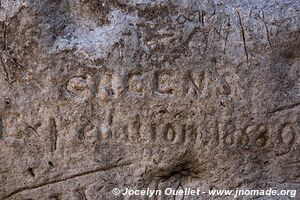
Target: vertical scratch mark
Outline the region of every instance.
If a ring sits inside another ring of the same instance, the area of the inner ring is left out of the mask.
[[[223,53],[225,54],[226,53],[227,43],[228,43],[229,31],[231,25],[230,21],[231,23],[230,19],[230,15],[228,15],[228,21],[226,25],[227,27],[226,31],[227,30],[226,32],[225,41]]]
[[[114,119],[114,108],[112,108],[107,114],[107,122],[109,126],[110,124],[110,127],[113,123]]]
[[[3,121],[1,117],[0,120],[0,140],[2,140],[4,136],[4,134],[3,131],[4,133]]]
[[[57,148],[57,139],[58,135],[56,123],[54,118],[50,118],[50,122],[49,123],[50,127],[50,131],[51,145],[51,152],[54,152]]]
[[[3,50],[7,50],[7,26],[8,25],[4,24],[4,38],[3,36],[4,41]]]
[[[252,15],[252,8],[249,13],[249,19]]]
[[[263,9],[262,11],[262,17],[264,25],[265,26],[267,39],[270,46],[272,49],[272,44],[270,38],[269,30],[267,25],[265,21],[265,17]]]
[[[238,17],[241,30],[242,40],[243,38],[244,49],[247,61],[248,63],[248,57],[249,59],[246,45],[245,31],[243,26],[241,17],[239,12],[237,9],[236,13],[237,12]]]
[[[227,45],[228,41],[229,33],[227,32],[225,37],[225,41],[223,53],[225,54],[226,52]]]
[[[204,25],[204,18],[206,14],[206,12],[202,10],[201,13],[201,21],[203,27]]]
[[[3,26],[3,44],[2,51],[5,51],[7,48],[7,26],[4,21]]]
[[[136,118],[134,124],[135,122],[136,129],[136,133],[139,140],[141,137],[140,128],[141,130],[141,120],[139,115],[136,115],[135,118]]]
[[[2,67],[5,73],[6,78],[4,79],[10,83],[12,82],[12,78],[9,72],[8,71],[6,63],[7,62],[3,60],[2,56],[0,56],[0,59]]]

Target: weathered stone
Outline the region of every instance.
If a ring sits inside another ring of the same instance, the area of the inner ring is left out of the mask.
[[[300,0],[240,1],[222,0],[204,1],[191,0],[179,1],[121,0],[117,1],[103,0],[1,0],[0,6],[0,199],[35,199],[76,199],[85,200],[108,199],[179,199],[183,196],[161,195],[153,197],[113,195],[113,188],[126,189],[199,189],[206,192],[210,189],[287,189],[300,191],[300,76]],[[233,199],[233,196],[211,196],[203,193],[199,196],[186,195],[183,199]],[[262,196],[257,199],[289,199],[285,196]]]

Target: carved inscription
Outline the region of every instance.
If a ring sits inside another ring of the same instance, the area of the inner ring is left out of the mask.
[[[106,133],[103,133],[100,142],[115,142],[119,143],[126,142],[139,144],[144,142],[155,145],[156,144],[166,145],[171,144],[181,145],[190,144],[200,144],[204,147],[207,146],[211,148],[240,148],[251,151],[264,150],[270,149],[275,149],[278,155],[288,153],[295,144],[297,140],[296,127],[297,127],[296,123],[283,123],[278,130],[273,128],[272,123],[260,124],[251,124],[237,128],[236,124],[231,120],[224,122],[212,122],[212,127],[208,130],[195,122],[193,123],[178,122],[174,123],[170,122],[162,123],[141,123],[142,121],[138,115],[135,121],[125,126],[122,131],[113,129],[108,125]]]
[[[296,140],[296,131],[294,125],[290,123],[285,123],[281,125],[278,131],[277,139],[277,143],[281,146],[279,147],[281,148],[277,149],[277,153],[278,155],[282,155],[290,151],[290,150],[294,144]]]
[[[197,70],[189,69],[182,72],[170,70],[162,69],[160,70],[155,70],[150,72],[146,72],[135,70],[124,72],[122,75],[111,72],[105,72],[99,75],[101,81],[97,82],[95,78],[90,77],[90,82],[95,81],[96,88],[92,88],[92,86],[87,87],[87,81],[81,77],[74,77],[69,80],[66,86],[66,90],[74,97],[78,96],[83,98],[83,94],[87,96],[92,93],[91,91],[97,91],[96,97],[102,102],[111,101],[128,97],[129,96],[138,98],[148,96],[150,95],[154,97],[175,97],[179,98],[192,97],[196,98],[205,96],[209,93],[215,93],[219,95],[224,95],[226,96],[231,95],[231,86],[225,81],[226,74],[222,75],[216,74],[217,78],[208,78],[211,77],[205,70]],[[90,93],[86,90],[91,90]]]
[[[183,90],[183,96],[190,94],[191,95],[201,95],[203,91],[204,83],[203,84],[205,76],[205,75],[203,71],[202,72],[198,74],[199,73],[195,73],[191,70],[189,70],[185,73],[184,77]]]
[[[6,1],[2,10],[0,1],[0,11],[6,11],[2,15],[0,41],[0,63],[4,77],[2,97],[9,96],[1,107],[0,124],[0,141],[4,146],[0,156],[0,174],[3,181],[0,191],[0,199],[22,199],[33,200],[41,198],[54,200],[71,199],[81,200],[119,198],[123,198],[110,192],[114,189],[146,187],[157,189],[168,187],[180,189],[197,186],[202,190],[227,185],[229,189],[241,186],[260,186],[265,182],[274,187],[300,184],[298,151],[299,147],[299,81],[298,52],[299,46],[296,19],[298,12],[295,2],[273,1],[261,6],[245,2],[227,4],[222,1],[188,2],[120,1],[66,1],[46,1],[42,5],[16,2],[17,8],[7,12],[7,5],[14,5]],[[49,34],[36,33],[35,26],[47,29]],[[45,115],[45,120],[36,119],[41,115]],[[62,20],[55,16],[64,13]],[[292,104],[280,105],[286,100]],[[269,107],[282,105],[270,111]],[[24,19],[19,21],[18,12]],[[36,13],[41,15],[34,21]],[[37,57],[32,63],[29,59]],[[185,198],[180,195],[174,199]]]
[[[79,92],[83,91],[87,86],[86,80],[82,77],[78,76],[79,77],[72,77],[67,83],[67,89],[71,95],[74,95],[78,93]]]
[[[128,73],[125,79],[125,82],[126,92],[130,94],[137,95],[142,95],[143,93],[143,85],[142,72],[138,71],[133,71]]]
[[[96,127],[88,122],[83,125],[83,127],[79,128],[77,137],[81,140],[86,140],[86,131],[90,131],[90,129],[96,130],[94,137],[100,142],[131,143],[138,145],[144,143],[156,145],[188,145],[200,144],[203,148],[207,146],[212,149],[217,148],[240,148],[251,151],[274,149],[277,155],[283,155],[291,151],[298,139],[297,131],[299,126],[298,121],[292,122],[282,122],[278,125],[274,122],[270,123],[252,124],[245,125],[242,127],[237,127],[233,120],[229,120],[222,122],[216,121],[212,121],[208,124],[209,130],[203,123],[195,121],[184,122],[184,120],[179,122],[165,121],[167,122],[159,121],[154,122],[143,118],[138,114],[134,115],[128,123],[123,124],[121,128],[114,128],[120,123],[114,117],[116,111],[112,109],[106,112],[104,120]],[[50,118],[48,122],[49,129],[50,151],[54,153],[57,149],[58,133],[56,119]],[[3,136],[3,124],[1,124],[2,138]],[[35,127],[42,126],[39,122]],[[38,133],[35,135],[39,137]]]
[[[165,95],[166,94],[173,94],[173,90],[175,90],[172,88],[171,79],[173,73],[172,71],[162,70],[158,70],[160,71],[155,71],[154,79],[153,83],[154,85],[154,92],[157,94]]]

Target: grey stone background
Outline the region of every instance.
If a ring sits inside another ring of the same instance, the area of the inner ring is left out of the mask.
[[[247,1],[243,0],[205,0],[161,1],[143,0],[0,0],[0,187],[0,199],[34,200],[45,199],[72,199],[85,200],[108,199],[147,199],[147,197],[135,197],[113,196],[112,188],[160,189],[169,188],[198,188],[205,191],[215,188],[222,189],[297,189],[300,193],[300,141],[299,137],[300,123],[300,37],[300,0]],[[232,199],[232,197],[190,197],[184,199]],[[290,199],[286,196],[274,197],[254,197],[258,199]],[[160,196],[153,199],[183,199],[171,196]]]

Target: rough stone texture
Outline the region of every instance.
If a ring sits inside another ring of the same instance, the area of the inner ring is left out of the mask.
[[[252,189],[300,189],[300,77],[300,0],[272,0],[268,1],[226,0],[199,1],[195,0],[170,1],[132,0],[1,0],[0,11],[0,163],[0,199],[18,200],[61,199],[93,200],[100,199],[144,199],[148,198],[115,196],[110,192],[114,188],[198,188],[205,191],[212,188],[229,189],[239,188]],[[214,199],[208,196],[183,198],[186,199]],[[156,199],[175,199],[170,196],[161,196]],[[273,197],[270,199],[288,199],[288,197]],[[216,199],[233,199],[225,196]]]

